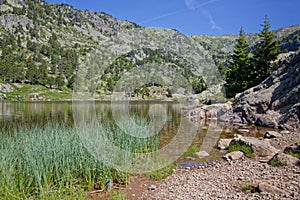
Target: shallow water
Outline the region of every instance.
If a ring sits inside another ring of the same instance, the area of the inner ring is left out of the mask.
[[[206,161],[210,159],[216,159],[220,157],[220,153],[214,148],[219,138],[232,137],[237,130],[244,126],[224,126],[216,120],[208,121],[202,121],[196,124],[189,121],[183,117],[185,104],[169,102],[88,102],[0,102],[0,120],[1,132],[4,133],[23,125],[30,126],[44,126],[51,123],[59,123],[68,126],[75,126],[81,123],[93,121],[100,123],[109,123],[118,124],[119,120],[135,116],[136,117],[146,119],[149,123],[149,128],[159,134],[159,148],[171,152],[184,153],[188,147],[196,146],[199,150],[209,152],[211,157],[200,159],[194,156],[193,160],[198,161]],[[259,136],[267,129],[253,126],[247,128],[251,130],[249,134],[253,136]],[[188,158],[182,156],[179,160],[183,161]]]

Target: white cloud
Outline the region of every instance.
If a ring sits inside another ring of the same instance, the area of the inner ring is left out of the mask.
[[[198,2],[195,0],[185,0],[185,4],[187,8],[191,10],[195,10],[197,7]]]
[[[215,30],[220,31],[223,29],[221,27],[217,25],[217,24],[213,19],[211,15],[209,15],[209,23],[212,29]]]

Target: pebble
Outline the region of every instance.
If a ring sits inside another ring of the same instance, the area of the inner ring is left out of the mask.
[[[265,163],[262,163],[253,159],[246,158],[236,161],[215,161],[209,162],[193,167],[188,170],[182,168],[174,172],[172,176],[167,177],[160,185],[158,191],[155,185],[155,193],[150,190],[145,191],[141,199],[209,199],[259,199],[300,199],[299,190],[300,192],[300,167],[298,166],[273,167]],[[285,192],[281,195],[278,194],[243,192],[241,188],[250,184],[256,187],[260,182],[264,182]],[[280,150],[291,144],[291,139],[295,139],[295,135],[286,135],[279,141],[271,141],[272,145],[278,146],[279,142],[286,146],[281,146]],[[296,138],[299,142],[300,135],[299,133]]]

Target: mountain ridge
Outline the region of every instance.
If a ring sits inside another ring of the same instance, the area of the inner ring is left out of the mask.
[[[126,54],[147,48],[157,52],[156,57],[165,57],[160,53],[165,51],[170,53],[174,58],[178,55],[192,64],[187,64],[185,68],[191,68],[195,76],[202,76],[208,88],[223,82],[218,70],[218,65],[224,62],[232,50],[237,35],[210,36],[206,35],[199,35],[187,36],[174,29],[152,28],[146,27],[124,20],[118,20],[109,14],[87,10],[77,10],[72,6],[64,4],[51,4],[38,0],[31,1],[27,0],[1,0],[0,5],[0,29],[1,39],[5,41],[1,47],[1,54],[3,59],[3,51],[7,46],[10,53],[17,55],[22,54],[24,58],[19,58],[17,62],[10,62],[13,66],[19,64],[25,79],[9,77],[4,80],[2,75],[2,81],[7,82],[17,81],[22,83],[39,84],[51,89],[56,88],[61,90],[64,86],[72,90],[74,84],[85,84],[79,88],[88,93],[99,93],[108,94],[112,92],[107,86],[107,80],[101,79],[105,70],[118,58]],[[300,45],[299,33],[300,25],[275,30],[275,35],[280,44],[282,50],[297,51]],[[34,81],[29,80],[26,76],[29,67],[24,64],[29,62],[30,57],[38,71],[44,70],[44,77],[33,77]],[[86,80],[87,72],[97,65],[98,78]],[[257,40],[257,35],[246,34],[252,48]],[[175,71],[180,70],[180,66],[175,63]],[[94,60],[98,55],[102,60]],[[15,58],[7,58],[4,63]],[[167,59],[159,62],[167,64]],[[96,92],[91,92],[89,88],[93,88]],[[163,78],[168,75],[161,74]],[[214,91],[219,94],[222,91]],[[190,94],[195,92],[190,90]],[[142,65],[136,65],[135,68]]]

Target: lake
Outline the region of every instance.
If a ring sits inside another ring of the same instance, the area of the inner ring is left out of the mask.
[[[89,101],[85,102],[0,102],[0,122],[2,134],[20,126],[44,126],[50,123],[59,123],[68,126],[74,126],[86,122],[95,121],[98,123],[112,123],[117,125],[121,119],[133,117],[146,119],[149,123],[149,128],[153,129],[154,132],[159,134],[159,145],[160,149],[164,148],[170,151],[184,151],[189,147],[195,146],[202,151],[210,152],[211,157],[202,159],[215,159],[220,157],[220,154],[214,147],[220,137],[231,137],[241,127],[231,126],[225,126],[215,120],[209,121],[202,121],[198,124],[194,124],[183,117],[185,111],[183,108],[186,104],[170,102],[147,102],[143,101],[127,102],[98,102]],[[266,129],[257,127],[248,127],[252,134],[262,134]],[[186,159],[181,157],[180,159]]]

